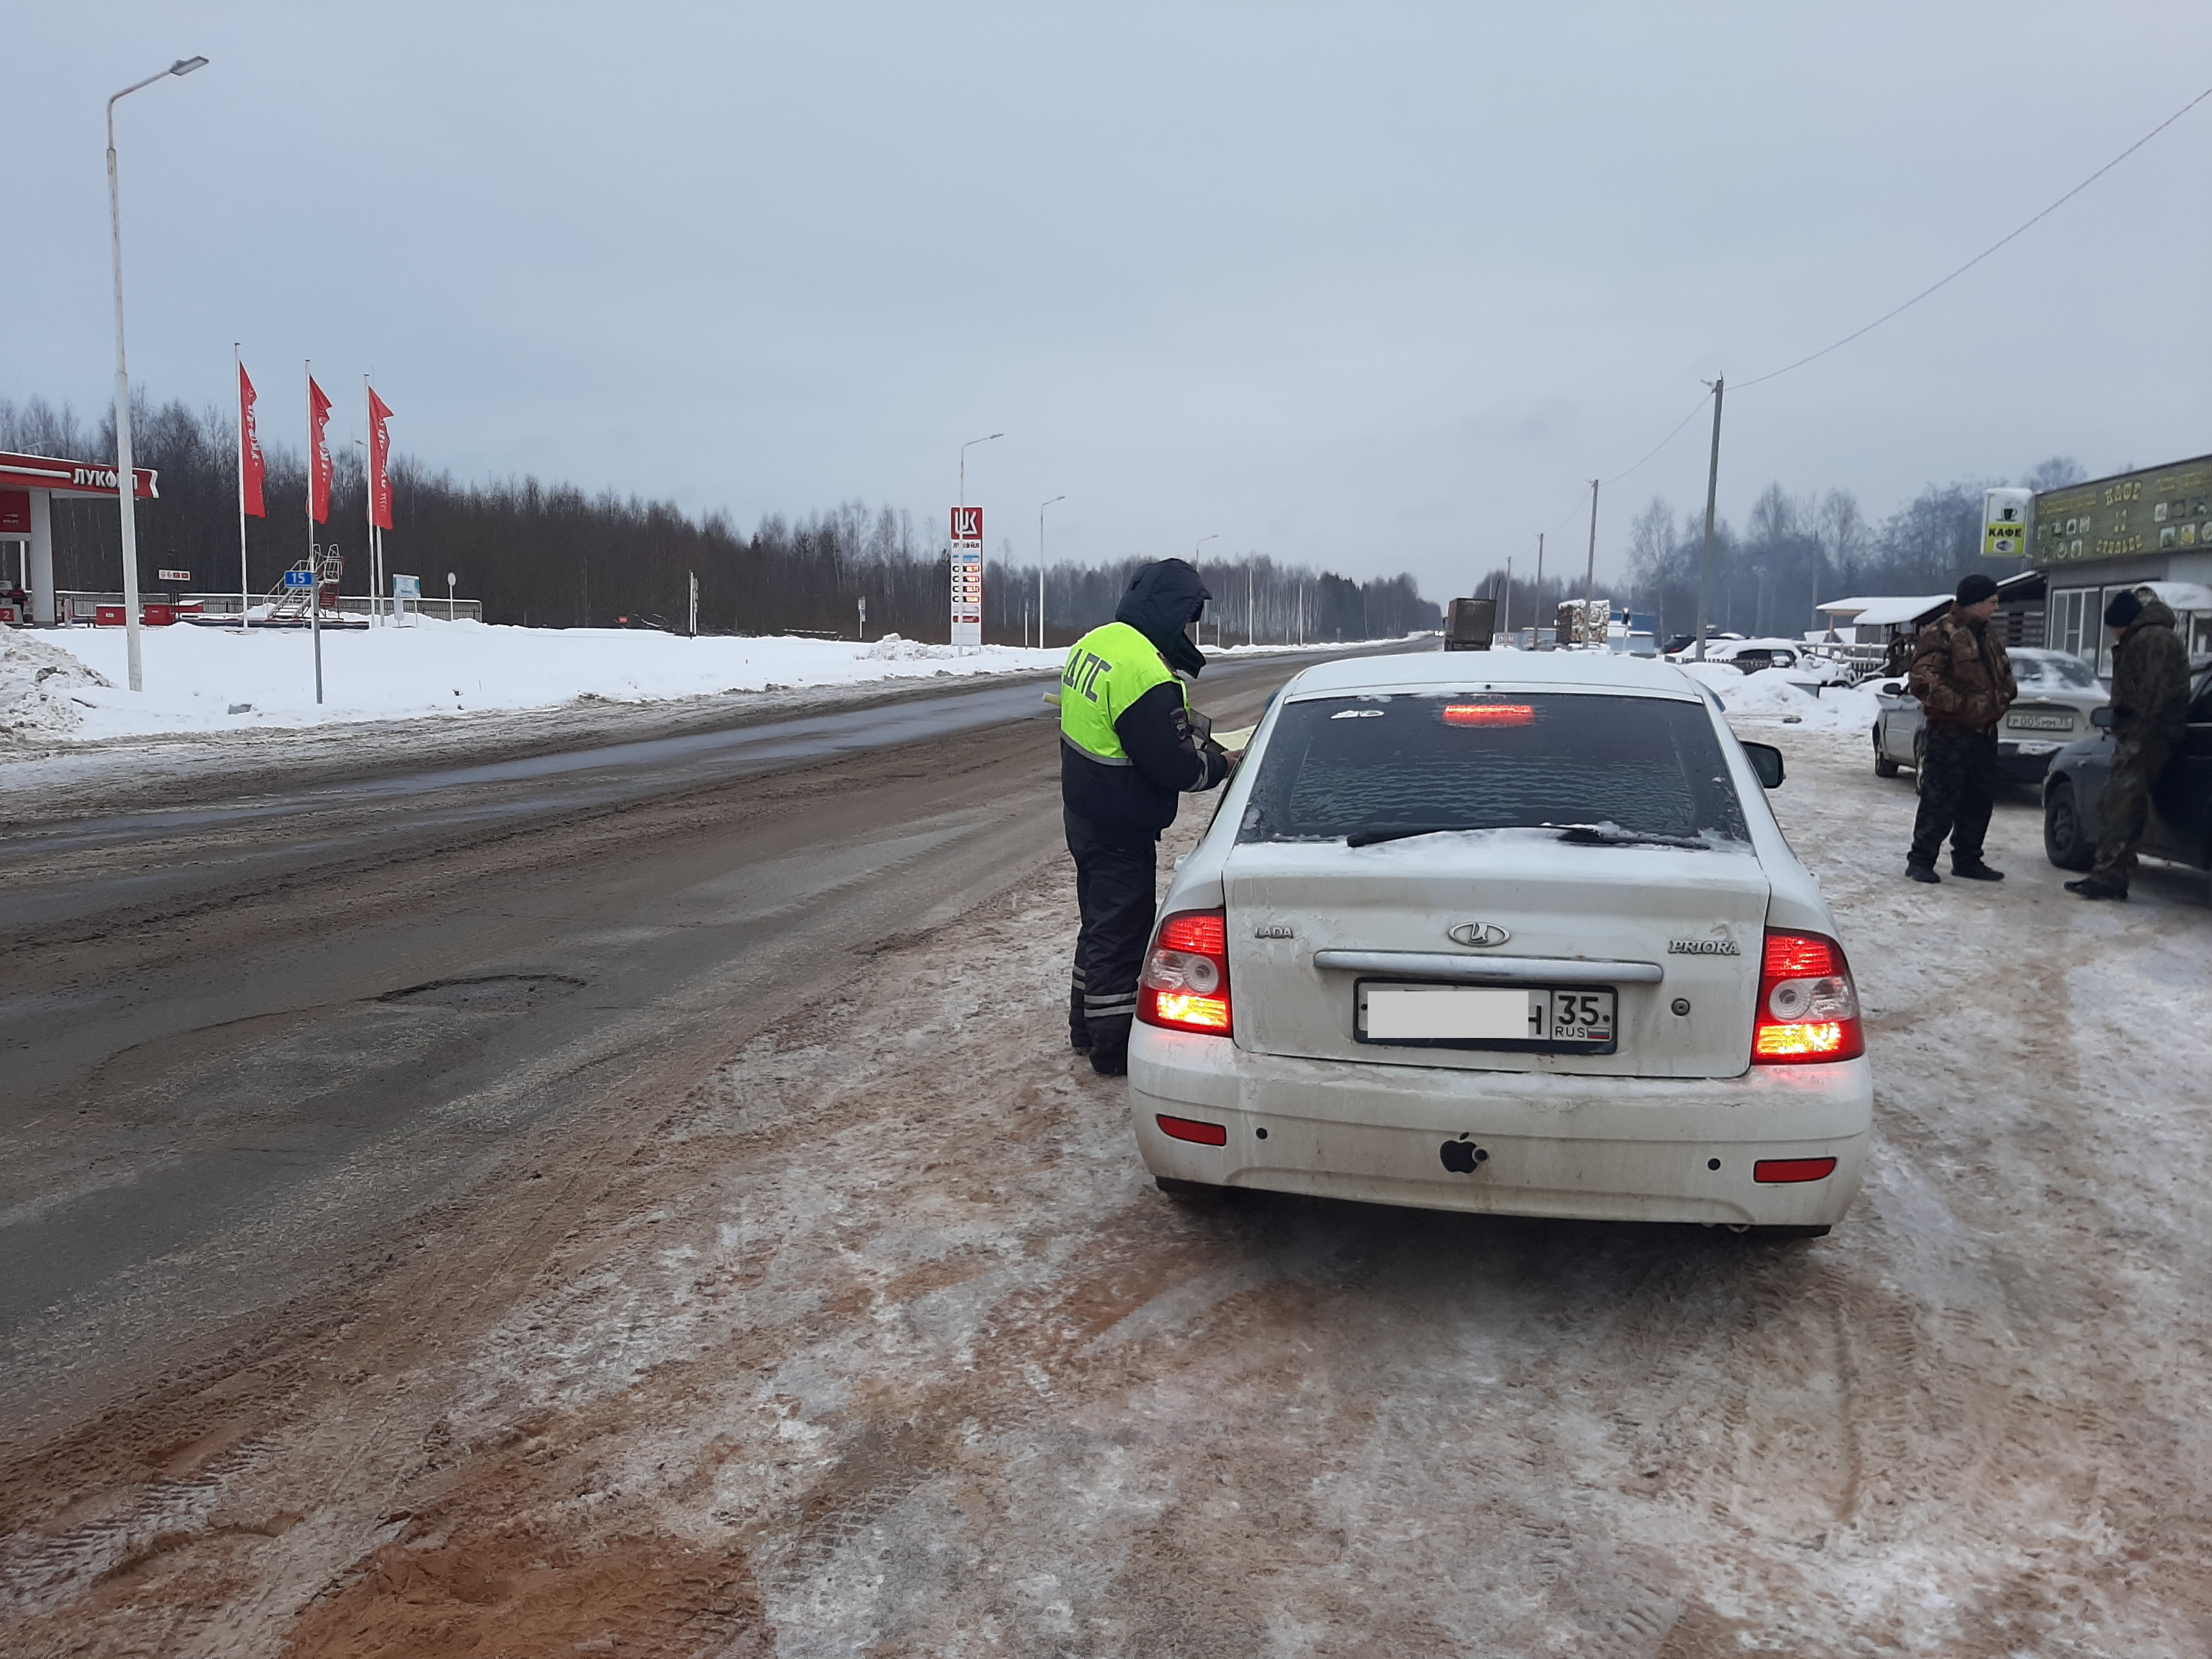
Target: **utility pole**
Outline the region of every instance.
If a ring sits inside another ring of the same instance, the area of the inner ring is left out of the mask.
[[[1497,631],[1511,635],[1512,559],[1510,554],[1505,572],[1504,595],[1503,611],[1503,623]]]
[[[1712,577],[1717,472],[1725,376],[1711,382],[1715,405],[1712,428],[1708,489],[1700,575],[1695,660],[1705,661],[1708,631],[1710,589]]]
[[[1042,649],[1045,644],[1044,623],[1045,605],[1045,508],[1067,498],[1064,495],[1040,503],[1039,510],[1039,545],[1037,612],[1038,620],[1037,647]]]
[[[1600,480],[1594,477],[1591,481],[1592,498],[1588,559],[1581,629],[1585,642],[1589,642],[1590,635],[1590,607],[1594,591],[1595,549]]]
[[[1543,569],[1545,559],[1545,532],[1539,532],[1539,547],[1534,587],[1534,604],[1536,611],[1532,637],[1532,647],[1540,645]]]

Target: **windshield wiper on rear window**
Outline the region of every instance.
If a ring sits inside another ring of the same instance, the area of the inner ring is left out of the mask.
[[[1373,825],[1348,833],[1346,837],[1346,846],[1357,848],[1405,838],[1465,830],[1476,826],[1460,824],[1401,825]]]
[[[1612,826],[1571,824],[1561,826],[1545,826],[1560,829],[1559,840],[1571,844],[1613,846],[1655,845],[1706,851],[1711,843],[1700,839],[1653,833],[1633,832]]]

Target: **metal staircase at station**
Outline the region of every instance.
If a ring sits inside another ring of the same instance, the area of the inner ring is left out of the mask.
[[[319,579],[314,586],[291,586],[283,580],[265,595],[271,606],[267,620],[271,623],[308,621],[314,599],[322,594],[335,599],[343,568],[343,557],[331,553],[319,556]],[[287,574],[309,571],[312,562],[303,558],[289,568]]]

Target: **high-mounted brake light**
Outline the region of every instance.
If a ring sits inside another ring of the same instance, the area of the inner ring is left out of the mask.
[[[1535,710],[1528,704],[1494,702],[1462,702],[1445,705],[1441,712],[1443,722],[1449,726],[1468,727],[1504,727],[1523,726],[1534,724]]]
[[[1232,1035],[1224,910],[1176,912],[1162,922],[1141,976],[1137,1012],[1139,1021],[1163,1028],[1222,1036]]]
[[[1771,931],[1766,933],[1752,1059],[1756,1064],[1790,1064],[1837,1061],[1860,1057],[1865,1051],[1859,1005],[1847,962],[1839,944],[1824,935]]]

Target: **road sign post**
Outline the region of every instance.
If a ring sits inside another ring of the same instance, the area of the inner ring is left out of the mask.
[[[981,645],[983,582],[984,511],[981,506],[960,506],[951,509],[951,643],[957,647]]]

